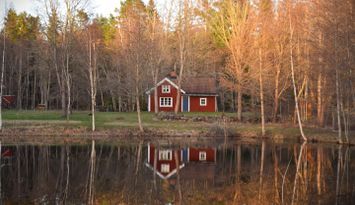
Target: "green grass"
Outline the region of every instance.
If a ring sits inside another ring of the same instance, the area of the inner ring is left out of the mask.
[[[4,126],[6,128],[13,128],[17,129],[21,128],[30,129],[34,128],[45,131],[48,127],[48,132],[55,131],[54,129],[62,130],[64,128],[81,128],[89,130],[91,126],[91,116],[89,115],[90,111],[74,111],[70,116],[70,120],[68,122],[60,111],[26,111],[6,110],[3,112]],[[202,131],[206,132],[218,127],[216,122],[209,123],[205,122],[179,121],[163,121],[156,119],[155,114],[147,112],[142,112],[142,119],[144,128],[149,130],[172,131],[181,134],[185,132],[195,131],[198,132]],[[101,131],[109,129],[114,130],[123,128],[137,130],[138,126],[137,121],[137,112],[96,112],[96,127],[98,131]],[[278,135],[282,138],[299,136],[299,131],[297,126],[288,124],[268,124],[266,126],[266,132],[274,136]],[[261,132],[261,128],[259,123],[227,123],[226,126],[233,133],[238,133],[244,136],[258,136]],[[316,137],[325,141],[336,141],[336,135],[330,130],[307,127],[305,127],[305,131],[306,135]],[[182,113],[186,116],[191,117],[216,116],[220,116],[224,113],[218,112],[216,113]],[[224,114],[230,117],[235,117],[237,113],[226,113]],[[243,116],[250,114],[251,113],[243,113]]]
[[[68,122],[60,111],[27,111],[5,110],[3,113],[3,118],[6,124],[17,123],[18,126],[21,123],[33,126],[37,124],[51,124],[66,125],[73,127],[85,127],[89,128],[91,125],[91,116],[89,115],[90,111],[75,111],[70,115],[70,119]],[[133,128],[137,127],[137,112],[96,112],[96,126],[98,129],[111,128]],[[154,113],[142,112],[142,117],[143,125],[148,128],[157,128],[179,130],[207,130],[210,125],[208,123],[200,122],[188,122],[188,123],[181,121],[161,121],[156,119]],[[223,113],[184,113],[184,115],[191,117],[196,116],[221,116]],[[236,114],[230,113],[225,115],[231,116]]]

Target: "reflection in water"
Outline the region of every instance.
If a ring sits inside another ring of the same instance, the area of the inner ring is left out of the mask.
[[[288,144],[275,144],[265,141],[255,144],[250,143],[232,142],[210,145],[195,144],[188,146],[168,145],[156,143],[139,143],[135,145],[108,145],[93,141],[87,145],[63,145],[59,146],[33,145],[0,145],[0,180],[0,204],[165,204],[169,203],[180,204],[350,204],[355,195],[355,161],[350,159],[355,155],[354,148],[336,145]]]

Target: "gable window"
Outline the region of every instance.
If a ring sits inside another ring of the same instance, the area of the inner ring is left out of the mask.
[[[200,98],[200,106],[207,106],[207,98]]]
[[[162,93],[170,93],[170,85],[162,85]]]
[[[159,160],[172,160],[172,151],[170,150],[163,150],[159,151]]]
[[[168,164],[161,164],[161,172],[164,173],[169,173],[170,171],[170,165]]]
[[[206,152],[199,152],[199,160],[202,161],[206,161]]]
[[[172,98],[173,97],[160,97],[160,107],[172,107],[172,103],[173,105],[172,100],[173,102]]]

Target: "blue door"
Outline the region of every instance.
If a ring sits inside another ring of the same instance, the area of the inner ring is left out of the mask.
[[[188,96],[183,96],[183,112],[188,112],[188,102],[189,104],[188,100]]]

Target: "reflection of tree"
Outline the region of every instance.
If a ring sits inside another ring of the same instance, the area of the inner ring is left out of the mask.
[[[89,145],[40,146],[20,145],[9,147],[0,145],[1,150],[11,149],[14,154],[0,170],[2,175],[0,186],[2,197],[4,204],[30,204],[34,203],[63,204],[95,203],[100,204],[165,204],[169,202],[185,204],[208,204],[212,203],[231,204],[258,204],[260,194],[262,204],[291,204],[292,198],[294,204],[305,204],[319,200],[319,204],[334,202],[338,193],[338,203],[347,204],[353,195],[352,190],[354,175],[354,163],[349,157],[354,153],[351,149],[344,146],[340,149],[331,145],[314,146],[309,145],[296,146],[296,160],[294,160],[293,145],[285,144],[274,144],[270,147],[268,142],[258,147],[253,143],[238,143],[226,147],[220,146],[217,150],[215,163],[186,163],[186,167],[167,181],[153,175],[151,170],[142,165],[147,153],[144,145],[139,148],[140,144],[128,145],[111,145],[99,144],[94,147],[93,142]],[[6,162],[2,156],[0,166]],[[158,167],[158,163],[154,162],[153,169]],[[260,177],[262,177],[262,182],[260,187]],[[137,163],[139,168],[137,173]]]
[[[300,174],[299,171],[300,173],[301,164],[302,160],[303,150],[307,143],[306,144],[306,140],[301,146],[299,153],[298,159],[296,165],[297,163],[297,166],[295,176],[293,188],[293,191],[291,205],[295,204],[294,203],[294,202],[296,191],[298,184],[297,185],[298,181],[298,178]]]
[[[90,205],[94,204],[95,184],[95,171],[96,157],[95,142],[96,141],[92,140],[92,145],[90,159],[90,168],[89,177],[90,175],[89,181],[89,185],[88,190],[89,188],[88,197],[88,204]]]

